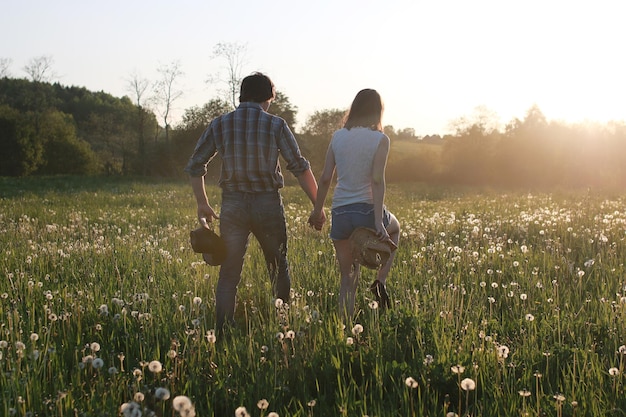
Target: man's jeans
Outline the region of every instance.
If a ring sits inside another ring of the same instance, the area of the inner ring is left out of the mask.
[[[222,195],[222,201],[220,213],[220,234],[226,243],[227,253],[226,258],[221,265],[216,291],[216,330],[221,330],[225,323],[233,323],[234,317],[237,288],[240,281],[243,264],[251,233],[255,236],[259,243],[264,255],[275,296],[288,303],[290,292],[290,279],[287,258],[287,238],[286,223],[282,198],[278,191],[262,193],[252,193],[224,191]]]

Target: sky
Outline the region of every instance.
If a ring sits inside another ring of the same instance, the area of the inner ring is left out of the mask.
[[[420,136],[451,133],[457,120],[472,117],[478,108],[487,109],[502,125],[523,116],[534,105],[549,119],[568,123],[622,121],[626,119],[626,59],[624,55],[626,2],[622,0],[426,0],[312,0],[237,1],[193,0],[111,0],[100,2],[85,0],[24,0],[4,2],[0,16],[0,58],[10,59],[9,77],[28,78],[23,68],[36,57],[51,57],[54,81],[119,96],[133,96],[127,81],[134,75],[156,82],[159,68],[177,63],[182,73],[174,86],[184,94],[173,103],[173,121],[179,120],[187,107],[200,106],[219,96],[225,86],[213,80],[226,79],[226,60],[214,56],[213,51],[218,42],[245,46],[242,76],[258,70],[268,74],[280,90],[298,110],[297,121],[301,127],[315,111],[348,108],[359,89],[373,88],[380,92],[385,104],[384,125],[391,125],[397,130],[411,128]]]

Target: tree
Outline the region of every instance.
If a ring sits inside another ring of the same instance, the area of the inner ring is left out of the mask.
[[[237,107],[239,89],[242,79],[242,68],[246,61],[247,45],[239,43],[219,43],[214,47],[213,54],[213,58],[225,59],[226,78],[224,81],[227,86],[226,96],[234,108]],[[216,77],[209,77],[209,82],[213,82],[214,78],[221,79],[221,75],[218,74]]]
[[[74,123],[72,116],[58,111],[50,111],[44,115],[41,122],[43,128],[41,134],[37,139],[43,141],[43,162],[37,171],[38,174],[53,175],[63,174],[80,175],[87,175],[95,173],[98,169],[95,156],[88,143],[77,138]]]
[[[12,62],[13,61],[9,58],[0,58],[0,78],[4,78],[10,76],[9,68]]]
[[[51,56],[41,56],[31,59],[22,69],[29,75],[30,79],[34,82],[51,82],[56,76],[52,69],[53,59]]]
[[[331,137],[334,131],[342,127],[343,120],[346,114],[346,110],[334,109],[326,109],[328,110],[315,111],[313,115],[309,116],[304,127],[304,131],[309,134],[315,136]]]
[[[149,80],[139,76],[136,72],[133,72],[128,80],[127,88],[133,95],[137,109],[137,122],[138,154],[141,175],[145,175],[146,171],[146,156],[145,135],[146,113],[144,109],[145,103],[145,95],[150,84]]]
[[[177,130],[182,131],[192,131],[196,132],[204,130],[214,118],[233,110],[233,109],[229,103],[219,98],[216,98],[203,105],[202,107],[194,106],[186,110],[182,117],[182,120],[179,126],[177,126]]]
[[[163,65],[158,68],[158,71],[161,77],[154,85],[154,91],[157,102],[160,106],[160,114],[164,123],[166,142],[169,142],[169,133],[170,131],[169,118],[175,101],[182,96],[183,92],[175,88],[178,81],[178,78],[184,74],[180,68],[180,64],[178,61],[174,61],[167,65]]]
[[[38,136],[35,134],[33,126],[28,120],[33,113],[23,113],[5,105],[0,105],[0,176],[27,176],[34,172],[43,162],[43,147],[41,141],[36,140]]]
[[[298,111],[297,107],[291,104],[288,97],[280,91],[276,91],[276,96],[269,109],[269,112],[282,118],[286,121],[290,129],[293,131],[295,126],[297,111]]]

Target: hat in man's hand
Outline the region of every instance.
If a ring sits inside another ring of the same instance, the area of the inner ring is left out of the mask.
[[[392,252],[396,250],[397,246],[390,240],[381,241],[375,230],[364,227],[359,227],[354,230],[349,239],[351,243],[353,259],[363,266],[372,269],[378,269],[386,264]]]
[[[193,250],[197,253],[201,253],[205,262],[210,265],[216,266],[221,264],[224,260],[226,256],[226,246],[224,240],[218,235],[210,229],[205,227],[200,227],[190,232],[190,239]]]

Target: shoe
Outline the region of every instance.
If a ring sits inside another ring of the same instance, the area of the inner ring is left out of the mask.
[[[375,280],[373,284],[370,286],[370,290],[374,295],[378,303],[380,308],[383,309],[391,308],[391,303],[384,284],[378,280]]]

